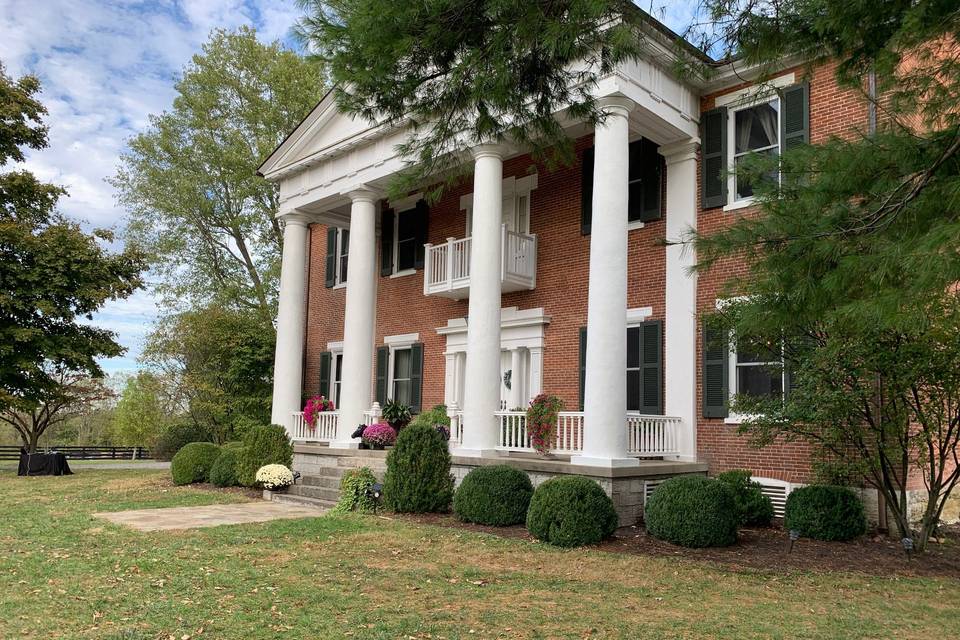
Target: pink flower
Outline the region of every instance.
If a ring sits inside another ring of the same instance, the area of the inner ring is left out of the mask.
[[[370,447],[377,447],[392,446],[396,440],[396,432],[389,424],[383,423],[377,423],[367,427],[364,431],[361,440]]]
[[[309,398],[306,403],[303,410],[304,419],[311,428],[315,427],[319,412],[334,411],[334,404],[331,400],[327,400],[324,396],[320,395]]]

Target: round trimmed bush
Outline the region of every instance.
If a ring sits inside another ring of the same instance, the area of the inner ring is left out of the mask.
[[[161,432],[151,452],[156,460],[172,460],[182,447],[193,442],[212,442],[209,430],[192,422],[178,422],[170,425]]]
[[[695,548],[728,546],[736,542],[739,516],[733,492],[727,485],[717,480],[701,476],[688,475],[674,477],[664,482],[655,489],[644,508],[644,519],[647,531],[653,536],[680,546]]]
[[[769,497],[763,495],[759,483],[752,481],[750,470],[737,469],[717,474],[717,479],[727,485],[733,492],[740,524],[744,526],[769,526],[774,516],[774,510],[772,502]]]
[[[237,474],[239,483],[244,486],[255,486],[255,475],[258,469],[269,464],[278,464],[288,467],[292,467],[293,447],[284,427],[277,425],[261,426],[249,428],[243,438],[243,445],[238,457]]]
[[[796,530],[802,536],[823,541],[840,541],[853,539],[866,533],[866,522],[862,502],[853,491],[846,487],[819,485],[810,485],[793,490],[787,498],[784,525],[787,530]]]
[[[221,451],[220,447],[212,443],[204,442],[197,442],[184,445],[173,458],[171,465],[171,474],[176,485],[182,485],[207,481],[212,468]]]
[[[613,534],[618,524],[618,517],[612,501],[595,481],[579,476],[559,476],[545,481],[533,493],[527,514],[526,522],[528,531],[540,540],[560,547],[573,547],[597,543]]]
[[[226,487],[237,486],[239,482],[237,475],[237,465],[242,445],[239,443],[227,443],[221,449],[220,454],[215,461],[210,471],[209,477],[209,481],[213,484],[219,487]]]
[[[393,511],[416,513],[443,512],[448,511],[453,494],[454,481],[450,473],[451,459],[446,441],[431,425],[407,425],[398,433],[394,448],[388,453],[386,460],[386,471],[383,484],[383,495],[386,506]]]
[[[507,465],[496,465],[475,468],[466,475],[454,494],[453,503],[453,511],[460,520],[494,526],[507,526],[525,522],[527,512],[533,491],[532,483],[525,472]]]

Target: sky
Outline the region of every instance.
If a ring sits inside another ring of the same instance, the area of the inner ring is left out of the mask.
[[[41,151],[29,151],[25,167],[44,181],[65,186],[70,196],[61,200],[60,209],[65,214],[84,223],[87,228],[106,227],[122,231],[125,212],[116,204],[114,190],[104,179],[112,176],[128,139],[148,127],[150,114],[159,114],[173,103],[175,78],[215,27],[230,29],[252,24],[264,41],[280,40],[295,48],[288,31],[300,14],[294,0],[163,0],[151,2],[132,0],[0,0],[0,58],[8,75],[15,78],[27,73],[38,75],[44,88],[39,98],[48,107],[49,147]],[[101,362],[108,374],[133,371],[150,324],[158,314],[151,291],[143,289],[124,301],[109,302],[93,320],[96,325],[116,331],[120,343],[127,349],[124,356]],[[689,23],[695,0],[682,0],[659,10],[647,2],[637,2],[679,32]]]

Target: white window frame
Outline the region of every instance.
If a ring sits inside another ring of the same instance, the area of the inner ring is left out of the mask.
[[[513,197],[513,215],[515,220],[522,220],[524,228],[515,230],[525,235],[530,235],[530,229],[532,209],[532,191],[538,187],[538,173],[520,178],[512,177],[504,178],[502,182],[502,200]],[[460,209],[465,211],[465,237],[471,237],[472,231],[473,192],[460,197]],[[520,206],[523,202],[522,212]]]
[[[627,310],[627,331],[634,328],[640,328],[643,323],[647,321],[652,314],[652,307],[648,307],[632,308]],[[632,368],[628,366],[624,371],[628,372],[632,370],[642,371],[642,362],[638,367]]]
[[[336,409],[339,409],[339,403],[336,392],[339,386],[342,385],[342,380],[337,380],[337,369],[336,365],[339,358],[342,363],[343,351],[343,341],[328,342],[327,349],[331,356],[331,363],[329,387],[326,391],[326,398],[335,402]],[[341,366],[341,375],[342,373],[342,364]]]
[[[387,377],[387,400],[395,400],[394,393],[394,377],[395,357],[396,351],[412,350],[412,346],[420,341],[419,337],[419,333],[413,333],[388,336],[384,337],[384,343],[389,349]]]
[[[399,258],[399,222],[401,215],[415,210],[417,202],[423,198],[423,193],[418,193],[390,203],[391,208],[394,210],[393,221],[391,278],[397,278],[412,275],[416,273],[416,267],[399,270],[398,262]]]
[[[347,264],[349,264],[349,237],[344,243],[344,231],[349,232],[349,229],[339,228],[339,226],[336,230],[335,265],[335,277],[334,288],[344,288],[347,284],[347,279],[342,272],[342,258],[347,258]],[[347,271],[349,275],[349,266],[348,265]]]
[[[728,369],[728,398],[733,398],[738,392],[738,367],[740,366],[737,360],[737,345],[733,335],[731,334],[728,341],[729,346]],[[785,397],[788,382],[785,359],[781,344],[781,356],[779,362],[781,369],[781,398]],[[728,416],[725,421],[728,424],[738,424],[755,416],[748,414],[737,414],[732,411],[728,411]],[[741,366],[754,366],[777,365],[777,361],[770,361],[768,362],[759,362],[746,364]]]

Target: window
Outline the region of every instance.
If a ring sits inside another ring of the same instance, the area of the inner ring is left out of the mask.
[[[336,407],[339,408],[341,395],[342,365],[343,353],[334,353],[333,355],[334,367],[333,365],[334,373],[331,380],[331,388],[329,392],[328,398],[333,399]]]
[[[376,357],[376,399],[383,406],[389,399],[409,405],[414,413],[419,413],[422,388],[423,356],[423,345],[419,341],[419,333],[387,336],[383,339],[386,346],[378,347]]]
[[[349,230],[330,226],[327,231],[326,263],[325,286],[329,288],[345,285],[347,278],[349,239]]]
[[[402,349],[397,349],[392,352],[393,361],[391,395],[392,399],[397,402],[407,405],[412,405],[411,387],[412,385],[412,351],[409,347]]]
[[[411,274],[424,267],[424,245],[427,241],[427,236],[429,217],[429,209],[424,201],[416,195],[396,204],[397,210],[387,210],[383,212],[381,227],[381,276],[394,276]]]
[[[765,396],[782,397],[785,387],[785,371],[781,346],[764,344],[754,341],[741,339],[734,348],[735,352],[731,360],[734,370],[731,376],[731,393],[759,397]]]
[[[418,236],[418,221],[411,210],[395,216],[394,267],[394,273],[415,269],[416,251]]]
[[[753,194],[753,187],[746,178],[740,176],[738,170],[744,158],[755,153],[777,156],[780,152],[779,132],[780,128],[780,110],[779,99],[774,99],[768,102],[743,108],[734,112],[733,123],[733,134],[734,194],[737,201],[751,198]]]
[[[346,283],[347,279],[349,239],[349,229],[338,229],[338,236],[336,254],[336,261],[337,259],[335,282],[338,285]]]

